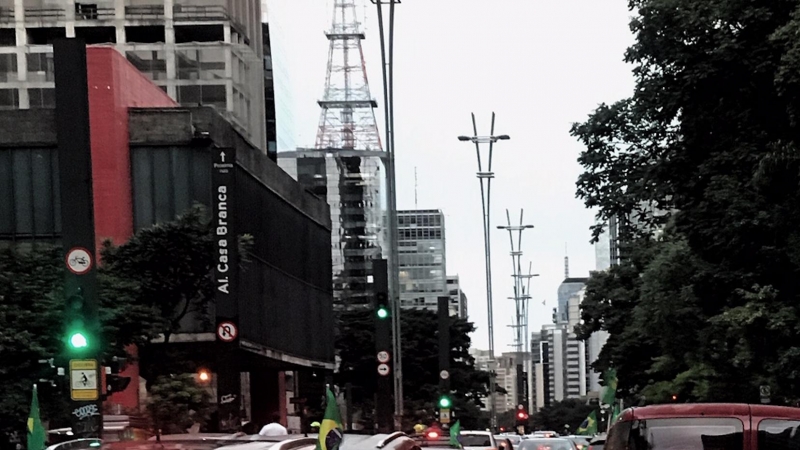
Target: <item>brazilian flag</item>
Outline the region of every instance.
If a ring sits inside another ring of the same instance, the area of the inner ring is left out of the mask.
[[[327,404],[323,420],[320,427],[318,441],[316,446],[316,450],[338,450],[343,440],[343,429],[341,417],[338,408],[335,396],[331,390],[327,387]]]
[[[39,405],[36,385],[34,384],[33,388],[31,409],[27,423],[27,450],[43,450],[45,447],[46,437],[46,433],[40,417]]]
[[[598,431],[596,411],[592,411],[588,417],[583,421],[579,427],[576,432],[577,435],[585,435],[592,436],[596,435]]]

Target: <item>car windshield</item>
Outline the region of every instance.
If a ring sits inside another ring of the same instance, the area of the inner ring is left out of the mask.
[[[524,440],[520,443],[519,448],[521,450],[574,450],[573,444],[569,440],[565,439],[550,438],[548,439],[534,439]]]
[[[477,434],[461,434],[459,437],[459,441],[463,447],[492,447],[491,439],[489,435]]]

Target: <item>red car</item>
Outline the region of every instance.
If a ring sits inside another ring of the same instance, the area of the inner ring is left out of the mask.
[[[605,443],[605,450],[741,450],[800,449],[800,408],[760,405],[736,404],[669,404],[629,408],[622,412],[620,419],[610,430]]]

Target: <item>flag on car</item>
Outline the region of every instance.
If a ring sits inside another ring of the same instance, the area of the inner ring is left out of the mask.
[[[576,432],[577,435],[588,435],[592,436],[596,434],[598,430],[597,426],[597,422],[596,411],[592,411],[588,417],[583,421],[579,427]]]
[[[331,390],[327,387],[327,403],[324,416],[319,431],[318,441],[316,446],[316,450],[338,450],[343,440],[343,432],[342,421],[335,396]]]
[[[37,388],[35,384],[33,386],[31,409],[27,423],[27,450],[43,450],[45,447],[46,433],[40,417],[40,413],[39,406]]]

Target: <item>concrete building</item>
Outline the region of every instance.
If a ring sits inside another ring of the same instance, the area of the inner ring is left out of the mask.
[[[450,295],[447,286],[445,232],[444,216],[440,210],[407,210],[398,212],[398,243],[400,295],[401,306],[405,308],[437,310],[439,297]]]
[[[89,2],[78,2],[74,0],[0,0],[0,109],[31,109],[52,107],[54,103],[52,40],[59,37],[80,37],[90,44],[112,44],[143,74],[175,100],[186,106],[206,105],[215,107],[252,145],[266,152],[263,54],[261,24],[261,9],[259,0],[93,0]]]
[[[507,352],[495,357],[496,359],[496,376],[495,380],[498,386],[506,390],[506,394],[499,394],[495,395],[495,404],[497,413],[505,412],[516,408],[516,401],[518,388],[517,365],[519,354],[512,352]],[[491,366],[488,350],[482,350],[472,348],[469,353],[475,360],[475,366],[478,370],[489,371]],[[489,411],[489,397],[480,399],[484,404],[483,411]]]
[[[92,162],[93,210],[96,246],[108,238],[120,246],[137,231],[173,219],[196,202],[213,209],[212,194],[219,191],[220,180],[213,173],[215,155],[225,149],[234,182],[226,188],[232,207],[227,211],[228,229],[253,236],[252,259],[241,272],[233,261],[230,276],[238,276],[239,283],[225,295],[238,309],[238,341],[224,354],[215,351],[215,325],[220,303],[205,317],[188,317],[167,344],[185,365],[210,368],[217,394],[223,396],[220,379],[233,391],[235,412],[256,423],[267,423],[270,413],[286,414],[287,371],[300,379],[317,378],[317,389],[307,389],[308,383],[293,382],[292,392],[317,402],[324,394],[324,372],[334,369],[331,278],[329,252],[331,224],[328,205],[308,192],[247,141],[221,114],[209,107],[180,107],[111,47],[94,47],[87,49],[88,85],[88,125],[79,112],[60,114],[51,108],[0,111],[0,246],[15,246],[32,240],[60,244],[63,236],[61,213],[73,208],[60,197],[58,156],[65,143],[55,130],[86,125]],[[152,356],[165,350],[158,340],[142,350],[123,375],[133,378],[128,388],[108,401],[124,408],[139,409],[139,374],[146,378],[153,371]],[[76,90],[75,85],[57,89]]]
[[[462,319],[468,319],[468,300],[461,288],[459,275],[447,276],[447,287],[450,298],[450,316],[456,316]]]

